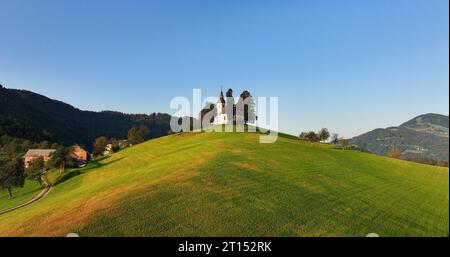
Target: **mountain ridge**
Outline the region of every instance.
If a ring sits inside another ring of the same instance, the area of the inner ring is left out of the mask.
[[[385,128],[378,128],[355,137],[349,140],[350,144],[355,145],[370,152],[386,156],[390,148],[396,148],[400,150],[404,158],[428,158],[438,160],[448,161],[449,147],[448,138],[449,140],[449,116],[433,113],[427,113],[415,117],[397,126],[393,126]]]

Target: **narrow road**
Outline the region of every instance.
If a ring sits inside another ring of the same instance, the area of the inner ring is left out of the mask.
[[[22,208],[40,200],[46,196],[51,190],[52,189],[51,184],[50,184],[44,174],[42,177],[42,180],[45,185],[44,189],[37,195],[32,199],[22,204],[6,210],[0,211],[0,215],[13,211],[17,209]]]

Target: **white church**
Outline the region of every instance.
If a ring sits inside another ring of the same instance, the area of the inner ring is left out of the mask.
[[[226,112],[225,104],[226,104],[223,93],[223,91],[221,88],[219,99],[216,105],[217,111],[217,116],[216,114],[217,119],[215,121],[216,124],[228,124],[228,118]]]

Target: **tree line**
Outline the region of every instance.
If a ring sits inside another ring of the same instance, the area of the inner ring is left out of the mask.
[[[332,144],[336,145],[340,145],[343,150],[347,148],[348,150],[349,144],[348,140],[342,137],[341,137],[336,133],[331,134],[327,128],[323,128],[317,132],[311,131],[305,132],[301,132],[298,139],[313,142],[326,142],[330,139],[329,143]]]
[[[431,165],[444,167],[448,167],[449,163],[446,161],[442,160],[438,160],[426,157],[407,157],[403,156],[401,150],[395,147],[392,147],[388,149],[387,156],[392,158],[405,160],[408,161],[425,164]]]
[[[121,140],[114,138],[109,138],[105,136],[101,136],[96,138],[93,143],[93,153],[92,153],[95,158],[103,155],[108,150],[113,153],[118,151],[126,146],[121,145]],[[138,125],[133,125],[127,134],[127,143],[130,145],[135,145],[143,142],[150,139],[150,130],[146,126],[141,124],[136,124]],[[111,149],[107,149],[109,144]]]

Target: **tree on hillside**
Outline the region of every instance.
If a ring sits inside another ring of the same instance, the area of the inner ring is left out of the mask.
[[[120,144],[119,140],[115,139],[111,139],[110,141],[111,147],[111,151],[114,153],[119,151],[120,149]]]
[[[71,147],[67,147],[61,146],[51,155],[51,157],[49,161],[49,166],[53,168],[59,168],[60,170],[60,175],[64,171],[65,167],[71,167],[75,166],[76,162],[72,156],[72,154],[71,154],[73,150]]]
[[[226,92],[226,97],[233,97],[233,91],[230,87]]]
[[[29,140],[24,140],[22,143],[22,148],[24,152],[29,151],[27,150],[31,149],[32,145],[32,142]]]
[[[299,136],[299,139],[304,140],[306,140],[306,136],[307,132],[301,132]]]
[[[40,143],[38,148],[41,149],[48,149],[52,146],[51,145],[47,140],[45,140]]]
[[[137,144],[144,142],[148,137],[150,135],[150,131],[149,130],[146,126],[142,125],[134,125],[128,132],[128,139],[130,143],[134,145]]]
[[[325,142],[330,136],[330,134],[327,128],[322,128],[319,132],[318,134],[319,138],[320,141]]]
[[[306,140],[312,142],[317,142],[321,139],[319,139],[319,135],[313,131],[308,131],[310,132],[302,132],[299,137],[300,137],[300,139]]]
[[[229,120],[235,121],[236,113],[236,107],[233,95],[233,90],[230,88],[229,88],[226,93],[226,107],[225,105],[226,114],[230,116],[231,113],[232,118],[230,119],[229,117]]]
[[[388,151],[387,155],[392,158],[400,159],[402,158],[401,155],[401,151],[399,149],[395,148],[390,148]]]
[[[96,157],[102,155],[105,150],[108,143],[108,138],[103,136],[101,137],[96,138],[93,144],[93,155]]]
[[[341,144],[342,150],[344,150],[348,147],[348,143],[349,144],[347,139],[341,138],[340,137],[339,142],[340,146]]]
[[[19,156],[19,154],[23,152],[23,148],[18,139],[12,139],[4,148],[4,150],[10,159],[13,159]]]
[[[301,132],[299,136],[299,139],[313,142],[318,141],[318,136],[315,132],[311,131],[307,132]]]
[[[333,133],[331,137],[331,144],[338,144],[339,142],[339,135],[337,133]]]
[[[0,189],[7,190],[8,192],[9,198],[13,198],[12,191],[12,187],[23,187],[25,181],[23,161],[21,158],[13,158],[15,159],[3,161],[0,165]]]
[[[243,91],[240,96],[239,100],[236,106],[237,109],[236,114],[236,119],[241,120],[239,121],[244,121],[244,124],[252,123],[257,119],[256,114],[255,108],[255,104],[254,100],[249,91]]]
[[[28,168],[25,169],[25,173],[26,177],[30,178],[30,179],[38,181],[41,185],[42,183],[42,176],[45,169],[45,162],[43,157],[38,157],[31,162]]]
[[[214,111],[214,103],[210,102],[206,102],[200,113],[200,122],[202,122],[202,127],[207,127],[214,122],[215,114],[216,113],[210,113],[213,109]],[[207,119],[210,117],[209,121],[207,120],[204,121],[204,119],[207,114],[209,116],[205,118]]]

